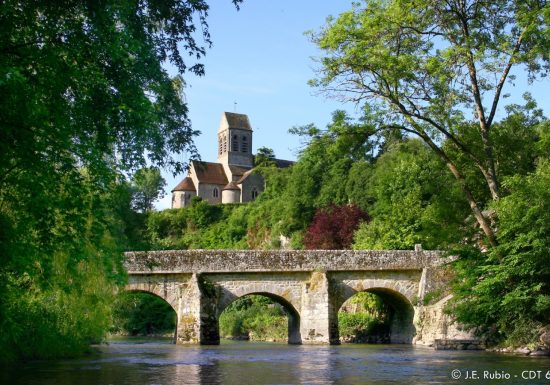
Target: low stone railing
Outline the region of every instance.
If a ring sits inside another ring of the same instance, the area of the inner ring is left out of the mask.
[[[274,250],[270,251],[252,250],[171,250],[167,251],[131,252],[125,253],[125,267],[130,274],[167,273],[239,272],[311,271],[396,270],[421,270],[428,267],[441,266],[446,260],[441,251],[427,251],[419,250],[415,251],[401,250],[386,251],[340,250]]]

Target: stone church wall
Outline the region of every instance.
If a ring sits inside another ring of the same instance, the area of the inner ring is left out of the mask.
[[[222,190],[224,186],[220,185],[212,184],[200,183],[198,189],[198,195],[204,200],[211,204],[222,204]],[[216,188],[217,190],[217,197],[213,195]]]
[[[254,200],[252,194],[255,189],[257,195],[264,191],[264,180],[262,176],[256,173],[252,173],[242,182],[241,189],[242,193],[241,194],[241,203],[246,203]]]

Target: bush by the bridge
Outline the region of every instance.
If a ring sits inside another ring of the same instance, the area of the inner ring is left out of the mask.
[[[114,334],[138,336],[174,334],[176,323],[176,313],[168,303],[162,299],[154,295],[146,293],[131,293],[122,293],[118,295],[113,306],[113,320],[110,332]]]
[[[283,341],[287,339],[288,333],[288,323],[287,316],[281,305],[280,305],[266,297],[257,295],[250,295],[236,300],[226,308],[220,317],[219,324],[221,337],[239,339],[248,338],[261,341],[270,340]]]

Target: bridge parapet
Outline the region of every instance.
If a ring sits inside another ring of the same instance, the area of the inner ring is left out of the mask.
[[[167,250],[165,251],[133,252],[125,252],[125,267],[130,274],[173,273],[214,273],[237,272],[273,272],[338,271],[401,270],[421,270],[425,268],[441,266],[446,260],[441,251],[419,251],[397,250],[390,251],[356,250],[270,250],[266,251],[256,250]]]

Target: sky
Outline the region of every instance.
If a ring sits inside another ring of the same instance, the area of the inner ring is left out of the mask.
[[[230,0],[211,0],[208,22],[213,45],[201,61],[205,66],[205,76],[199,77],[189,74],[184,75],[187,85],[185,92],[193,129],[201,131],[201,135],[195,138],[195,143],[202,160],[215,162],[217,155],[217,131],[223,111],[247,114],[253,129],[253,154],[260,147],[268,147],[273,149],[277,158],[295,160],[300,148],[300,139],[288,133],[289,128],[313,123],[320,128],[325,128],[330,121],[332,112],[338,109],[347,110],[353,117],[356,113],[356,106],[342,104],[318,94],[306,83],[315,76],[315,62],[312,58],[322,56],[320,52],[303,32],[311,30],[319,31],[329,15],[337,16],[351,7],[351,0],[276,0],[244,0],[238,12]],[[163,177],[167,180],[166,195],[154,205],[160,210],[170,207],[171,197],[170,191],[185,175],[181,174],[174,177],[169,171],[163,171]],[[528,89],[540,103],[549,84],[538,83],[527,87],[519,74],[516,87],[525,89],[514,94],[521,94]],[[550,115],[550,106],[538,106],[544,108],[546,116]],[[184,155],[179,155],[179,160],[188,160]]]
[[[345,109],[353,113],[355,106],[344,106],[337,102],[314,95],[315,91],[307,83],[314,75],[315,64],[312,58],[321,54],[303,33],[308,30],[318,30],[324,25],[327,16],[338,14],[351,8],[351,1],[285,0],[244,0],[238,12],[230,0],[211,0],[208,19],[209,29],[213,45],[201,61],[205,66],[205,76],[199,77],[188,74],[184,76],[188,85],[185,91],[191,121],[194,129],[201,131],[201,135],[194,139],[202,160],[215,162],[217,157],[217,131],[223,111],[247,114],[253,129],[253,152],[263,146],[273,149],[277,158],[295,160],[300,146],[300,139],[288,133],[289,128],[314,123],[323,129],[330,121],[332,112],[337,109]],[[167,183],[165,197],[156,203],[156,209],[169,208],[171,200],[170,191],[185,175],[181,174],[174,178],[169,171],[162,171]],[[188,160],[182,154],[180,160]]]

